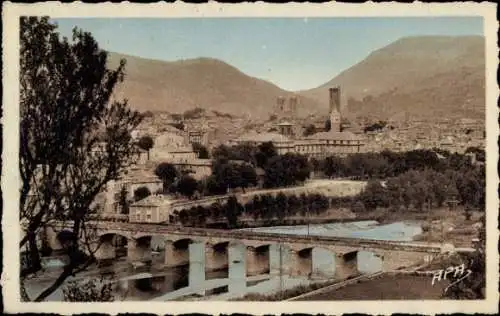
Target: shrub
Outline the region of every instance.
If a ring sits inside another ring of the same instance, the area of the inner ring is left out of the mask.
[[[64,301],[71,302],[109,302],[114,301],[114,298],[112,285],[109,280],[103,279],[91,279],[89,280],[84,280],[70,281],[63,289],[63,297]]]

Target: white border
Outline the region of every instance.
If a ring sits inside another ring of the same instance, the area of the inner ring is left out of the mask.
[[[384,314],[399,312],[431,314],[440,313],[493,313],[498,310],[498,297],[497,285],[499,264],[497,249],[498,236],[497,223],[499,204],[497,191],[499,178],[497,172],[498,153],[497,138],[499,134],[498,122],[496,71],[498,63],[498,52],[496,46],[496,32],[498,25],[496,18],[496,5],[492,3],[451,3],[429,4],[418,3],[406,4],[401,3],[327,4],[268,4],[260,2],[255,4],[219,4],[215,2],[197,5],[178,2],[174,4],[132,4],[128,3],[112,4],[85,4],[81,3],[63,4],[56,3],[16,4],[7,2],[3,4],[3,66],[4,142],[2,180],[2,189],[4,193],[4,208],[2,224],[4,241],[3,254],[4,270],[2,280],[5,311],[9,313],[20,312],[56,312],[62,314],[101,312],[113,314],[120,312],[144,312],[164,314],[192,313],[196,312],[214,314],[240,312],[255,314],[308,313],[340,314],[354,312]],[[342,16],[358,17],[395,16],[482,16],[484,20],[484,32],[486,39],[486,78],[487,106],[486,110],[487,150],[487,280],[487,301],[348,301],[312,302],[146,302],[92,303],[67,303],[61,302],[21,303],[19,297],[19,238],[18,219],[20,178],[18,173],[19,119],[18,107],[19,97],[19,30],[19,19],[20,15],[47,15],[51,17],[249,17],[317,17]]]

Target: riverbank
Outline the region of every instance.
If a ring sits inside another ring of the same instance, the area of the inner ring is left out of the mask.
[[[390,211],[386,209],[379,209],[372,211],[361,213],[355,213],[348,209],[343,208],[339,209],[331,209],[321,214],[312,216],[291,216],[281,220],[276,219],[270,220],[255,220],[250,218],[244,219],[240,228],[273,227],[297,225],[342,223],[362,221],[376,221],[381,225],[391,224],[397,222],[402,222],[409,221],[421,223],[423,232],[413,238],[414,241],[448,243],[450,243],[458,247],[472,247],[472,241],[477,235],[477,231],[480,226],[479,221],[484,212],[472,212],[470,219],[466,218],[465,213],[462,208],[458,208],[452,211],[444,208],[431,210],[427,212],[416,211],[396,212]]]
[[[449,283],[445,281],[432,285],[432,278],[428,276],[423,276],[406,274],[382,274],[373,278],[330,291],[314,295],[309,296],[299,299],[299,301],[322,301],[345,300],[405,300],[440,299],[444,289]]]

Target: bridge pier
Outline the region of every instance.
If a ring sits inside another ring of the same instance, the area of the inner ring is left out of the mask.
[[[130,263],[141,262],[146,263],[150,263],[152,260],[151,241],[151,237],[144,237],[137,239],[130,239],[127,244],[128,246],[127,256]]]
[[[283,261],[283,253],[287,250],[283,245],[279,244],[271,244],[269,247],[269,274],[274,275],[279,275],[281,272]]]
[[[170,240],[165,240],[165,253],[164,262],[166,267],[174,267],[189,264],[189,242],[183,240],[175,242]]]
[[[191,243],[193,244],[188,244],[188,248],[187,252],[189,265],[188,286],[191,288],[195,289],[204,283],[206,278],[205,273],[205,258],[204,254],[206,249],[204,243]],[[201,288],[195,292],[199,295],[204,296],[206,293],[205,289]]]
[[[62,244],[61,243],[57,237],[58,234],[53,227],[49,226],[47,226],[43,229],[45,229],[45,236],[48,246],[54,251],[62,250],[63,248]]]
[[[308,248],[297,251],[295,250],[290,251],[291,259],[290,257],[289,270],[290,276],[310,276],[313,270],[312,261],[312,252],[313,248]]]
[[[228,268],[229,264],[228,259],[228,246],[229,242],[219,243],[214,245],[206,244],[205,253],[205,271],[215,271],[224,269]]]
[[[258,275],[262,274],[269,273],[269,245],[262,245],[264,246],[254,247],[248,246],[246,252],[246,276]]]
[[[419,252],[403,251],[376,251],[375,255],[381,259],[382,263],[382,271],[387,272],[392,271],[411,266],[415,264],[423,262],[425,254]]]
[[[99,261],[102,261],[107,260],[107,261],[115,259],[116,255],[116,249],[114,243],[113,244],[114,239],[114,235],[105,235],[100,237],[99,244],[95,245],[98,247],[94,254],[95,258]]]
[[[246,259],[246,247],[243,245],[238,243],[234,244],[230,243],[228,247],[228,257],[229,263],[228,276],[229,280],[228,291],[231,293],[243,293],[246,288],[246,269],[245,265]]]
[[[357,257],[358,251],[355,251],[344,254],[337,254],[335,258],[335,278],[341,280],[346,279],[359,273],[357,265]]]

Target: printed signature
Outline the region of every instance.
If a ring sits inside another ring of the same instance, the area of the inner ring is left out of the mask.
[[[437,271],[432,271],[433,273],[432,281],[432,285],[443,280],[447,280],[449,275],[453,274],[452,278],[456,280],[447,286],[444,291],[445,292],[451,287],[456,284],[468,277],[473,273],[470,269],[466,269],[465,263],[462,264],[457,266],[450,266],[445,269],[435,270]]]

